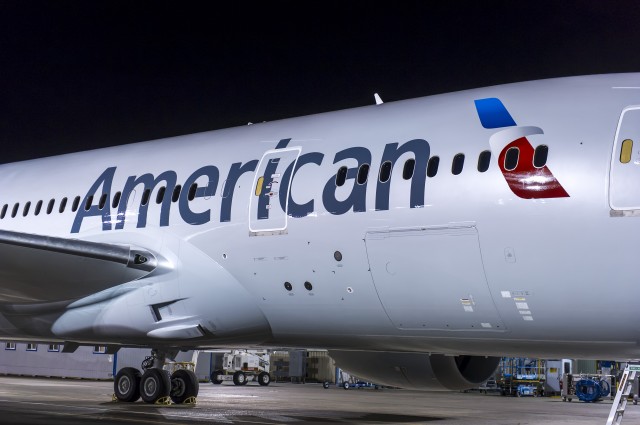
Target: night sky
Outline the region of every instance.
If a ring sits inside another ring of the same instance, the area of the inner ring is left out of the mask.
[[[0,163],[191,133],[371,104],[376,91],[386,102],[482,86],[544,78],[584,74],[640,71],[640,1],[391,1],[377,6],[371,1],[290,1],[233,2],[234,6],[222,6],[222,2],[152,1],[44,1],[0,1]]]

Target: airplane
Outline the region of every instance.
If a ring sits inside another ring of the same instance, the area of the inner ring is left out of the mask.
[[[485,381],[495,370],[501,356],[639,359],[637,249],[635,236],[640,223],[640,73],[570,77],[514,83],[375,105],[9,164],[0,165],[0,339],[60,342],[69,353],[81,345],[107,345],[111,353],[122,347],[147,347],[153,351],[144,371],[123,367],[113,379],[118,400],[154,402],[169,395],[177,404],[199,393],[193,372],[163,373],[162,365],[179,351],[207,347],[326,347],[339,366],[364,379],[381,384],[418,389],[466,389]]]

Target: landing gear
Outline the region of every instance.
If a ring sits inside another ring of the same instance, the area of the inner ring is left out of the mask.
[[[129,367],[125,367],[118,372],[114,380],[114,394],[118,401],[125,402],[136,402],[140,397],[140,388],[141,374],[137,369]]]
[[[157,403],[161,398],[169,396],[171,388],[171,382],[168,373],[160,369],[152,368],[146,370],[142,376],[141,381],[141,399],[147,403]]]
[[[199,383],[195,374],[195,373],[189,370],[181,369],[174,372],[171,376],[171,385],[170,396],[172,401],[177,404],[181,404],[190,399],[196,397],[199,391]]]
[[[193,363],[170,363],[174,370],[172,374],[163,369],[167,357],[174,358],[178,352],[167,352],[154,349],[149,357],[142,362],[143,375],[135,368],[127,367],[120,370],[114,380],[114,399],[123,402],[134,402],[140,398],[146,403],[159,404],[168,404],[172,401],[177,404],[188,403],[194,403],[199,391],[199,382],[194,372],[195,368],[195,357]]]

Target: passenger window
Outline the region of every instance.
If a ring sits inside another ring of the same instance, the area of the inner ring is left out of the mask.
[[[4,219],[6,215],[8,207],[8,204],[4,204],[0,213],[0,219]]]
[[[512,171],[517,167],[519,158],[519,149],[516,147],[510,147],[505,154],[504,167],[507,171]]]
[[[380,182],[385,183],[390,179],[391,175],[392,165],[391,161],[385,161],[381,166],[380,170],[379,177]]]
[[[37,216],[40,214],[43,203],[43,201],[41,200],[39,200],[36,205],[34,213],[36,217]]]
[[[55,199],[51,199],[48,204],[47,209],[47,214],[51,214],[53,210],[55,202]]]
[[[103,193],[101,196],[99,203],[99,209],[101,210],[105,207],[106,203],[107,195],[106,193]]]
[[[15,218],[17,214],[19,207],[19,203],[16,203],[13,208],[11,216],[13,218]]]
[[[369,164],[363,164],[359,167],[357,179],[357,183],[361,185],[367,182],[369,169]]]
[[[28,214],[31,204],[31,202],[27,202],[24,207],[23,211],[23,215],[25,218]]]
[[[429,159],[427,169],[427,176],[431,178],[435,176],[437,174],[439,165],[439,158],[438,156],[434,156]]]
[[[121,196],[121,192],[119,190],[114,196],[112,203],[112,207],[114,208],[118,207],[120,200]]]
[[[62,213],[64,212],[67,202],[67,198],[66,197],[62,199],[59,208],[59,212]]]
[[[144,190],[142,197],[141,204],[143,205],[147,205],[150,197],[150,188],[149,190],[148,188]]]
[[[340,187],[344,185],[345,184],[348,170],[349,169],[345,166],[341,167],[340,167],[336,174],[336,186]]]
[[[156,203],[158,204],[162,203],[163,200],[165,195],[166,189],[166,187],[162,186],[158,191],[156,198]]]
[[[458,175],[462,172],[464,164],[465,156],[464,154],[460,153],[456,155],[455,155],[453,159],[452,166],[452,174],[454,175]]]
[[[491,152],[488,150],[484,150],[486,151],[481,152],[478,159],[477,170],[482,173],[486,172],[488,169],[490,165],[491,156]]]
[[[632,154],[633,142],[631,139],[625,139],[622,143],[621,151],[620,156],[620,162],[624,164],[629,163],[631,159]]]
[[[548,147],[545,145],[540,145],[535,149],[533,163],[536,168],[541,168],[545,166],[547,161],[548,153]]]
[[[196,193],[197,189],[197,183],[194,183],[190,186],[188,194],[188,199],[189,201],[193,201],[195,198]]]
[[[76,196],[72,204],[72,212],[76,212],[78,209],[80,201],[80,196]]]
[[[89,195],[91,196],[88,196],[84,207],[85,211],[89,211],[90,208],[93,202],[93,195]]]
[[[173,191],[172,198],[172,202],[177,202],[179,198],[181,190],[181,185],[176,185],[176,186]]]
[[[415,166],[415,160],[416,159],[412,158],[406,161],[403,168],[403,178],[404,180],[408,180],[412,178],[414,172]]]

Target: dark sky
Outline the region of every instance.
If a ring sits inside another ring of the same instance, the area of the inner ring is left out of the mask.
[[[378,91],[385,102],[469,88],[524,80],[584,74],[640,71],[640,1],[515,1],[427,1],[391,1],[375,6],[373,1],[289,1],[233,2],[234,6],[221,6],[222,2],[152,1],[42,1],[7,0],[0,3],[0,163],[209,130],[370,104]]]

